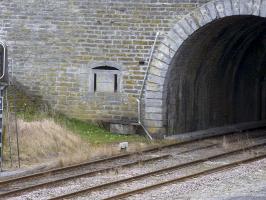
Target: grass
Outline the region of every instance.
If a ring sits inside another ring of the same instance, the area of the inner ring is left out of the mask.
[[[78,136],[56,124],[52,119],[46,119],[39,121],[26,122],[20,119],[18,122],[21,157],[23,164],[41,163],[45,160],[49,161],[58,162],[63,162],[62,159],[69,158],[75,161],[81,160],[80,159],[81,154],[84,160],[90,157],[90,147],[89,143],[83,140]]]
[[[45,119],[49,119],[49,118],[53,119],[56,123],[69,130],[76,134],[80,135],[83,139],[91,143],[92,144],[96,144],[115,143],[124,141],[133,142],[147,142],[147,141],[144,136],[136,135],[124,135],[113,133],[112,133],[99,125],[100,124],[93,124],[89,122],[78,120],[79,119],[70,118],[62,114],[56,113],[50,114],[52,113],[45,113],[41,112],[39,113],[33,112],[31,113],[25,112],[21,113],[18,114],[19,118],[24,120],[25,121],[29,122],[38,121]]]
[[[73,119],[69,119],[64,116],[60,115],[60,118],[52,119],[44,119],[35,121],[25,121],[22,119],[18,119],[18,126],[20,155],[22,166],[28,167],[28,166],[44,164],[52,167],[65,166],[70,164],[83,162],[87,160],[99,158],[101,157],[112,156],[120,153],[118,142],[125,141],[129,141],[129,152],[138,151],[145,148],[151,144],[143,142],[146,140],[139,136],[124,136],[113,134],[103,129],[88,123]],[[15,128],[15,124],[11,123],[10,130],[12,140],[11,145],[12,152],[10,160],[10,155],[8,137],[5,137],[4,158],[5,168],[9,168],[13,159],[13,167],[17,165],[17,154]]]
[[[151,145],[157,145],[155,144],[150,144],[143,136],[135,135],[121,135],[112,133],[101,126],[76,119],[69,118],[62,114],[57,113],[50,109],[38,100],[29,98],[22,92],[17,90],[16,92],[19,100],[16,104],[17,105],[18,127],[20,150],[20,154],[22,166],[29,166],[37,164],[52,163],[53,166],[63,166],[68,164],[81,162],[86,160],[118,154],[120,150],[117,143],[126,141],[129,142],[129,151],[138,151]],[[16,161],[16,141],[14,116],[10,116],[8,120],[10,129],[5,134],[4,153],[5,165],[9,166],[11,163],[8,138],[9,134],[11,137],[11,157],[15,166]],[[13,103],[12,97],[8,97],[11,108]]]
[[[113,133],[112,133],[99,125],[100,124],[93,124],[89,122],[78,120],[79,119],[69,118],[62,114],[56,113],[50,114],[52,113],[42,113],[44,112],[36,113],[32,113],[22,112],[24,113],[19,113],[19,118],[25,120],[23,121],[31,122],[38,121],[51,118],[52,119],[59,125],[67,129],[76,134],[80,135],[84,140],[89,142],[92,144],[98,144],[115,143],[124,141],[133,142],[147,142],[147,141],[144,136],[136,135],[124,135]]]
[[[144,137],[133,135],[128,136],[113,134],[95,125],[84,122],[74,119],[70,119],[62,115],[60,115],[55,118],[46,118],[30,121],[26,121],[22,119],[18,119],[18,126],[20,155],[22,166],[29,166],[43,164],[51,166],[63,166],[88,160],[103,157],[115,155],[120,153],[118,142],[127,141],[129,142],[129,152],[138,151],[149,146]],[[18,165],[16,152],[17,154],[15,127],[15,123],[12,122],[9,133],[12,139],[11,146],[12,151],[10,160],[10,151],[8,139],[8,134],[5,138],[4,149],[4,159],[5,166],[9,168],[11,164],[11,158],[13,161],[13,167]],[[14,122],[14,118],[10,120]]]
[[[98,144],[115,143],[124,141],[133,142],[148,142],[143,136],[135,135],[122,135],[111,133],[99,125],[94,124],[76,119],[70,118],[62,114],[57,113],[50,108],[39,99],[37,98],[34,99],[24,93],[23,90],[19,90],[11,85],[8,89],[10,95],[11,92],[16,93],[17,98],[15,98],[20,100],[16,101],[18,118],[23,119],[23,121],[29,122],[40,121],[46,119],[52,119],[58,124],[69,130],[74,133],[80,135],[84,140],[89,142],[92,144]],[[11,107],[14,101],[11,95],[8,96],[11,105]]]
[[[122,135],[111,133],[103,128],[93,124],[85,122],[75,119],[70,119],[63,115],[58,115],[60,116],[55,117],[55,121],[60,124],[64,126],[75,133],[79,134],[83,139],[88,141],[93,144],[97,144],[114,143],[125,141],[132,142],[147,142],[145,138],[143,136],[133,135]]]

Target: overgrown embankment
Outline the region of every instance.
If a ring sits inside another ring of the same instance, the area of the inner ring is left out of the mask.
[[[112,134],[101,126],[78,120],[69,118],[52,110],[38,98],[32,98],[24,93],[24,92],[13,87],[9,87],[7,93],[7,100],[5,107],[10,109],[6,109],[6,119],[4,139],[4,157],[5,167],[11,166],[11,161],[13,161],[13,167],[17,165],[17,158],[16,123],[17,122],[17,129],[21,162],[22,166],[27,166],[35,164],[48,163],[55,165],[64,165],[79,162],[97,157],[108,156],[119,153],[117,142],[127,141],[130,142],[130,150],[138,150],[147,145],[144,137],[133,135],[124,136],[124,135]],[[16,119],[14,114],[16,111],[17,120]],[[15,93],[15,99],[13,94]]]

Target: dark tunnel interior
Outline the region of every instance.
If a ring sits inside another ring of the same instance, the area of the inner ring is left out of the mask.
[[[266,119],[266,18],[251,16],[233,16],[217,20],[210,23],[201,28],[190,36],[183,44],[174,57],[167,75],[166,92],[166,120],[169,135],[227,125],[232,124]]]

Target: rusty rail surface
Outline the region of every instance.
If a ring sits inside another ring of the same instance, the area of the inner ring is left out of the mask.
[[[116,159],[126,158],[132,156],[155,151],[159,151],[167,148],[171,148],[178,147],[184,145],[185,145],[199,141],[202,141],[210,139],[215,138],[223,137],[229,135],[236,134],[239,132],[235,131],[233,132],[229,132],[222,135],[217,136],[217,135],[205,137],[203,138],[196,138],[189,140],[179,142],[175,142],[171,144],[163,145],[155,147],[148,148],[144,150],[139,152],[125,153],[101,159],[93,160],[91,161],[78,164],[53,169],[41,172],[34,173],[32,174],[19,177],[2,180],[0,182],[0,186],[19,181],[24,181],[28,179],[36,178],[40,177],[49,176],[66,171],[71,170],[75,170],[79,168],[86,167],[93,165],[110,161],[114,161]]]
[[[262,143],[235,150],[207,157],[184,163],[176,165],[158,170],[143,174],[123,179],[116,181],[110,182],[92,187],[91,187],[77,191],[63,195],[51,198],[48,200],[53,200],[64,199],[83,195],[90,192],[96,191],[110,187],[116,186],[121,184],[149,177],[153,175],[157,175],[166,173],[168,172],[177,170],[182,168],[191,166],[211,160],[231,155],[258,148],[266,146],[266,142],[262,142]],[[204,173],[207,173],[207,169]],[[222,167],[218,167],[217,170],[218,168],[220,169]],[[203,173],[203,172],[199,173],[196,174],[199,174]],[[235,165],[234,163],[231,165]],[[230,165],[226,165],[224,166],[228,166]]]
[[[5,192],[1,192],[0,194],[0,198],[6,197],[9,196],[13,196],[24,192],[42,188],[49,187],[52,185],[55,186],[66,181],[74,180],[83,177],[88,177],[96,175],[100,173],[104,173],[115,170],[123,168],[131,167],[135,165],[142,164],[144,164],[164,159],[167,159],[172,156],[169,154],[165,154],[167,155],[158,156],[151,158],[138,160],[133,162],[129,162],[125,164],[116,165],[114,166],[101,169],[77,174],[62,178],[56,179],[49,181],[32,185],[20,188],[13,190],[9,190]],[[187,153],[193,151],[200,150],[213,147],[217,147],[219,145],[217,144],[211,144],[201,147],[199,147],[188,150],[183,151],[178,153],[179,154]],[[6,186],[7,186],[12,183],[7,183]]]
[[[29,179],[33,179],[51,176],[58,173],[62,173],[67,172],[70,170],[76,170],[80,168],[85,167],[96,164],[111,161],[115,161],[116,159],[127,158],[131,156],[136,155],[143,153],[147,153],[155,151],[159,151],[163,149],[175,147],[180,147],[183,145],[189,144],[194,142],[207,140],[213,138],[219,138],[225,136],[223,135],[219,136],[213,136],[207,137],[203,139],[195,139],[188,141],[186,141],[170,144],[157,147],[149,148],[141,152],[136,152],[119,155],[84,163],[65,167],[47,171],[33,174],[4,181],[0,181],[0,186],[6,186],[10,185],[19,181],[24,181]],[[114,170],[121,168],[131,167],[140,163],[146,163],[168,158],[171,156],[168,154],[166,155],[158,156],[153,158],[145,159],[138,160],[134,162],[129,162],[125,164],[108,167],[103,169],[86,172],[73,175],[63,178],[56,179],[41,183],[31,185],[13,190],[8,190],[0,193],[0,197],[1,199],[5,197],[12,196],[28,191],[32,191],[36,189],[43,188],[62,183],[65,181],[73,180],[78,178],[92,176],[97,174]],[[177,153],[179,154],[186,153],[192,151],[208,148],[215,147],[221,144],[213,144],[199,147],[184,151]],[[259,135],[262,133],[258,133],[259,137],[263,137],[263,135]],[[233,133],[228,133],[224,135],[230,135]],[[257,132],[255,134],[257,137]],[[255,136],[253,134],[250,136]],[[254,148],[256,147],[251,147]],[[236,150],[239,151],[241,150]],[[211,158],[206,158],[209,159]]]
[[[111,197],[105,198],[102,200],[107,200],[122,199],[127,197],[133,195],[141,193],[158,188],[164,186],[176,183],[179,183],[184,182],[191,179],[196,178],[203,176],[209,175],[215,173],[230,169],[237,167],[242,164],[246,164],[252,162],[262,159],[266,158],[266,154],[264,154],[262,155],[247,159],[245,159],[228,164],[217,167],[210,169],[206,170],[196,173],[186,176],[176,178],[166,181],[144,187],[134,190],[116,195]]]

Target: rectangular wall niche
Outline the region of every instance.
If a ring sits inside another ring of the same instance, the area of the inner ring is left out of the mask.
[[[116,68],[108,66],[99,66],[101,67],[96,67],[92,69],[93,75],[93,88],[94,92],[104,92],[115,93],[120,91],[120,71]]]

